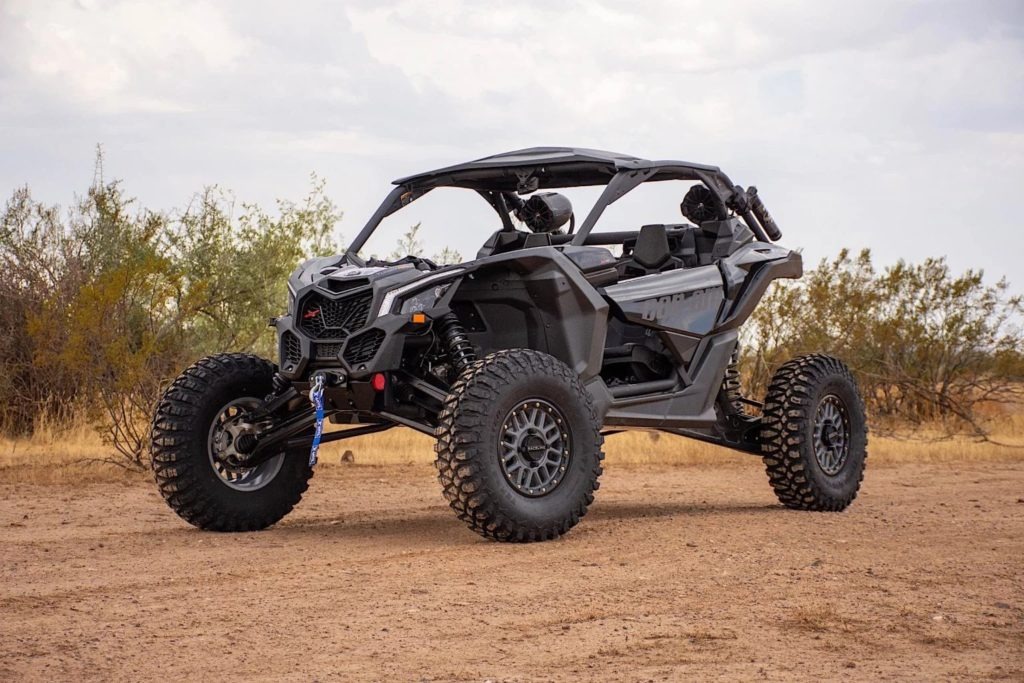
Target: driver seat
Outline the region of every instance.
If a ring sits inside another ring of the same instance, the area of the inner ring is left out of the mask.
[[[477,253],[477,259],[522,248],[528,234],[522,231],[501,229],[492,234]]]

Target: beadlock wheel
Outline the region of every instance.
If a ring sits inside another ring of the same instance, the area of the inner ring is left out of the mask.
[[[246,397],[231,401],[221,409],[211,424],[208,439],[208,447],[210,463],[217,475],[223,483],[233,489],[241,491],[254,491],[268,485],[280,471],[285,457],[283,453],[253,467],[241,467],[235,464],[241,458],[236,448],[237,441],[242,435],[254,432],[254,426],[246,420],[253,409],[259,406],[260,400],[250,397]]]
[[[186,370],[172,383],[158,404],[151,431],[152,466],[160,492],[170,507],[187,522],[202,529],[217,531],[250,531],[270,527],[291,511],[301,498],[312,475],[307,450],[282,451],[265,462],[251,468],[239,467],[237,441],[254,430],[249,415],[272,390],[275,367],[269,361],[247,354],[218,354],[200,360]]]
[[[822,399],[816,410],[813,435],[815,455],[818,464],[827,475],[835,476],[842,470],[849,452],[850,426],[848,412],[844,402],[834,394],[829,394]]]
[[[760,435],[764,463],[771,484],[780,502],[793,510],[839,511],[848,507],[856,497],[865,471],[868,435],[864,405],[853,376],[841,360],[825,355],[813,354],[793,359],[779,368],[772,379],[765,399]]]
[[[533,350],[517,349],[495,352],[469,366],[454,383],[439,415],[436,446],[438,475],[445,496],[455,513],[477,533],[498,541],[527,542],[555,539],[577,524],[593,500],[601,470],[603,436],[591,396],[572,369],[550,355]]]
[[[520,403],[511,409],[503,422],[499,444],[502,469],[509,482],[520,494],[531,497],[544,496],[551,492],[561,483],[571,458],[571,440],[565,418],[559,410],[549,402],[538,399],[530,399]]]

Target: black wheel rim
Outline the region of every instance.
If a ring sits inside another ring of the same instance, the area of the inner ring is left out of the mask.
[[[850,423],[845,403],[837,395],[829,394],[823,398],[819,404],[815,415],[813,440],[816,459],[821,470],[831,476],[838,474],[842,469],[847,459],[850,442]]]
[[[570,432],[563,414],[549,402],[538,399],[529,399],[518,404],[509,411],[502,425],[499,438],[499,454],[503,473],[513,488],[519,493],[528,497],[538,497],[550,494],[565,478],[571,456]]]

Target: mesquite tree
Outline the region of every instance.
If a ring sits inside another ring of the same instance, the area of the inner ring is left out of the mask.
[[[978,409],[985,404],[1021,401],[1024,396],[1024,339],[1019,326],[1023,310],[1021,296],[1012,296],[1006,279],[987,285],[981,271],[969,270],[959,275],[952,273],[944,258],[927,258],[915,265],[901,261],[877,273],[866,250],[853,257],[844,249],[834,260],[824,260],[799,281],[777,285],[761,303],[745,333],[744,366],[750,393],[761,395],[775,367],[794,354],[821,351],[840,356],[853,368],[876,425],[936,423],[950,431],[965,430],[984,438],[989,430]]]

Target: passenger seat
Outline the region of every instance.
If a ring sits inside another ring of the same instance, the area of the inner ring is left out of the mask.
[[[623,263],[623,277],[631,277],[657,273],[681,267],[683,262],[671,254],[666,226],[662,224],[642,225],[630,255],[630,260]]]

